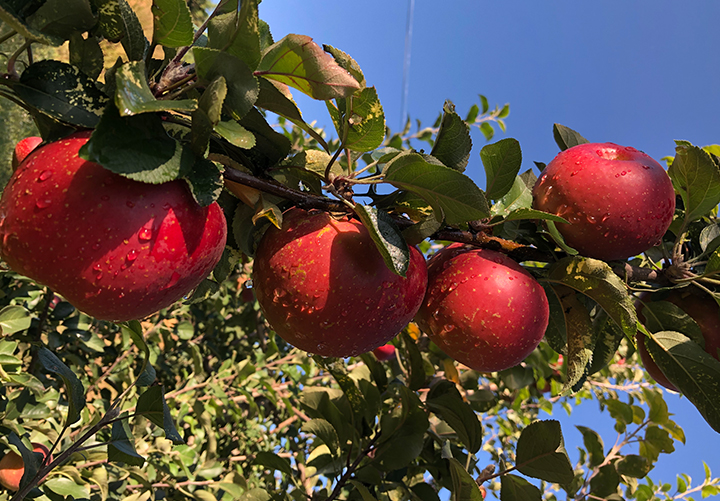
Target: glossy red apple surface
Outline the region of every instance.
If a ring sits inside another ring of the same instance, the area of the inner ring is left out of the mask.
[[[119,321],[142,318],[172,304],[197,286],[211,271],[222,255],[226,239],[226,223],[221,208],[215,203],[203,208],[197,204],[183,180],[154,185],[131,180],[108,171],[101,166],[78,157],[78,149],[86,143],[90,135],[88,130],[42,147],[27,158],[14,173],[0,199],[0,255],[13,270],[49,287],[84,312],[99,319]]]
[[[494,251],[456,244],[452,244],[434,255],[428,263],[428,291],[417,318],[421,327],[440,348],[453,358],[471,368],[483,372],[499,371],[517,365],[535,349],[543,337],[549,321],[549,309],[546,295],[537,281],[516,262],[505,255]]]
[[[548,164],[533,188],[533,208],[565,218],[571,224],[557,223],[557,228],[567,243],[584,256],[605,260],[621,260],[639,254],[658,244],[671,224],[675,208],[675,194],[670,178],[660,164],[644,153],[631,147],[624,147],[611,143],[589,143],[578,145],[561,152]]]
[[[284,214],[281,230],[271,227],[262,238],[255,256],[253,275],[253,286],[259,304],[270,326],[287,342],[310,353],[326,356],[345,357],[370,351],[388,342],[412,319],[420,306],[426,289],[427,273],[424,257],[416,248],[410,247],[410,261],[406,279],[396,275],[388,269],[365,227],[357,221],[345,218],[335,219],[325,212],[292,209]]]
[[[395,347],[390,344],[385,344],[373,350],[373,352],[377,359],[381,361],[386,361],[394,359],[396,356],[395,351]]]
[[[32,136],[20,140],[15,146],[11,163],[13,171],[17,169],[21,162],[34,150],[42,143],[42,137]]]

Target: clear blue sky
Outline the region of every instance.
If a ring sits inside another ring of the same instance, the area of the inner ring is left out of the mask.
[[[708,0],[685,2],[663,0],[582,2],[578,1],[501,0],[493,2],[474,0],[435,2],[415,0],[407,107],[410,116],[430,126],[449,98],[462,116],[482,93],[492,105],[509,103],[511,112],[507,120],[507,136],[516,138],[522,146],[524,170],[533,167],[533,161],[549,162],[558,152],[552,136],[553,122],[569,126],[594,142],[613,142],[642,150],[658,160],[674,153],[674,139],[684,139],[701,146],[720,142],[720,2]],[[403,65],[409,0],[368,0],[353,2],[345,0],[265,0],[260,7],[260,16],[269,23],[276,41],[290,33],[309,35],[320,44],[328,44],[346,51],[361,65],[369,85],[375,85],[385,111],[387,124],[394,130],[400,129]],[[684,471],[700,482],[703,477],[703,460],[720,475],[720,436],[712,430],[686,400],[671,396],[667,399],[677,422],[686,430],[687,445],[678,444],[676,453],[662,458],[649,477],[674,484],[675,475]],[[578,458],[574,445],[582,442],[574,424],[590,425],[602,434],[608,447],[614,442],[613,422],[607,413],[599,417],[597,403],[591,401],[579,409],[572,421],[563,419],[563,428],[572,461]],[[324,105],[295,95],[306,120],[331,129],[331,122]],[[482,188],[485,183],[479,152],[485,142],[478,130],[472,134],[475,145],[467,172]]]

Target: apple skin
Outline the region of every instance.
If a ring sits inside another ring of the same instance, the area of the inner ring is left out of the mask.
[[[8,451],[0,460],[0,485],[11,491],[18,491],[22,477],[24,473],[24,463],[22,457],[13,451]],[[33,452],[42,453],[44,458],[48,456],[49,452],[47,447],[38,443],[33,443]],[[52,462],[52,454],[49,461]]]
[[[42,137],[30,136],[19,141],[16,145],[14,149],[11,163],[12,169],[14,172],[23,160],[43,142]]]
[[[193,289],[209,274],[221,257],[226,239],[226,223],[222,210],[216,203],[201,208],[194,200],[183,180],[155,185],[130,180],[78,157],[78,150],[90,138],[90,131],[83,131],[42,147],[27,158],[14,173],[0,199],[0,256],[15,271],[51,288],[80,310],[98,319],[121,321],[142,318],[172,304]]]
[[[677,306],[690,316],[699,326],[705,342],[704,351],[720,361],[719,349],[720,351],[720,308],[714,299],[706,294],[684,288],[671,290],[667,295],[663,295],[660,300],[667,301]],[[641,361],[647,372],[657,383],[672,391],[679,391],[667,378],[652,358],[645,345],[645,335],[638,331],[636,336],[637,346]],[[644,307],[643,302],[650,301],[650,293],[640,294],[639,300],[636,304],[637,314],[642,323],[645,319],[642,311]]]
[[[388,344],[380,346],[373,350],[374,354],[379,361],[388,361],[396,358],[395,349],[394,345]]]
[[[342,357],[353,356],[370,351],[388,342],[413,318],[421,304],[427,286],[427,273],[425,259],[415,247],[410,247],[410,261],[406,279],[396,275],[388,269],[365,227],[357,221],[345,218],[338,221],[323,211],[307,211],[295,208],[285,213],[281,230],[271,227],[260,240],[253,267],[253,286],[257,300],[268,322],[280,337],[297,348],[323,356]]]
[[[672,222],[675,206],[675,193],[670,178],[660,164],[644,153],[630,147],[624,147],[611,143],[589,143],[575,146],[560,153],[548,164],[533,188],[533,208],[563,217],[571,224],[559,223],[555,225],[568,244],[584,256],[605,260],[621,260],[641,253],[658,244]]]
[[[428,262],[428,291],[416,320],[436,345],[456,360],[475,370],[482,372],[494,372],[516,366],[535,349],[543,337],[549,321],[549,310],[547,298],[540,284],[517,263],[505,255],[494,251],[458,244],[453,244],[437,252]]]

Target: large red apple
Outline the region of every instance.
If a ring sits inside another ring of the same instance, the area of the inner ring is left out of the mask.
[[[644,153],[630,147],[624,147],[611,143],[589,143],[575,146],[560,153],[548,164],[533,188],[533,208],[566,218],[570,224],[559,223],[557,227],[567,243],[585,256],[605,260],[625,259],[643,252],[659,243],[672,221],[675,207],[675,194],[670,178],[660,164]]]
[[[546,295],[537,281],[516,262],[505,255],[494,251],[457,244],[453,244],[434,255],[428,263],[428,291],[417,318],[421,327],[440,348],[456,360],[477,371],[486,372],[500,371],[518,364],[536,348],[543,337],[549,321],[549,309]]]
[[[715,358],[720,360],[719,352],[720,348],[720,308],[715,300],[708,295],[688,288],[671,290],[667,295],[661,296],[658,300],[667,301],[677,306],[691,317],[698,324],[705,343],[704,350]],[[637,346],[643,365],[650,376],[659,384],[673,391],[679,391],[667,378],[652,358],[645,345],[645,335],[638,331],[636,336]],[[650,294],[642,294],[637,304],[638,317],[642,323],[646,320],[643,313],[644,303],[652,299]]]
[[[23,458],[13,451],[8,451],[0,460],[0,485],[11,491],[18,491],[20,483],[25,470]],[[33,443],[33,452],[42,453],[44,459],[49,453],[48,448],[41,444],[37,443]],[[52,455],[48,461],[52,462]]]
[[[0,200],[0,255],[13,270],[49,287],[85,313],[100,319],[119,321],[142,318],[172,304],[193,289],[208,275],[220,258],[226,241],[226,222],[221,208],[215,203],[203,208],[195,202],[184,182],[179,180],[157,185],[142,183],[125,178],[78,157],[78,150],[90,138],[90,131],[84,131],[42,147],[27,158],[14,173]]]
[[[416,248],[410,246],[410,261],[406,279],[396,275],[388,269],[365,227],[357,221],[346,218],[337,220],[325,212],[293,209],[284,214],[282,229],[270,228],[261,239],[254,262],[253,283],[257,299],[269,324],[287,342],[310,353],[338,357],[354,356],[374,349],[392,339],[414,316],[421,304],[427,286],[427,272],[424,257]]]

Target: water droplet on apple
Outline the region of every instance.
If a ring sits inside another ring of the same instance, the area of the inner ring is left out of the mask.
[[[327,347],[325,344],[321,343],[317,345],[317,351],[320,352],[324,351]]]
[[[172,205],[168,202],[163,205],[163,209],[167,211],[171,209]]]
[[[133,262],[138,257],[138,253],[137,251],[133,249],[134,250],[129,251],[127,255],[126,256],[126,260],[129,262]]]
[[[369,298],[368,298],[366,299],[365,299],[364,303],[369,306],[373,304],[373,300]]]
[[[38,209],[44,209],[48,207],[53,203],[50,199],[38,199],[35,204]]]
[[[100,263],[97,263],[92,266],[93,270],[98,271],[100,271],[102,268]]]
[[[152,237],[152,232],[151,228],[147,227],[143,227],[140,231],[138,235],[138,239],[140,240],[147,241],[151,239]]]
[[[122,291],[118,296],[119,299],[121,299],[125,297],[125,295]]]
[[[106,201],[107,201],[111,198],[107,195],[103,195],[102,197],[101,195],[101,200]]]
[[[623,176],[625,176],[627,173],[627,171],[622,171],[621,174]]]
[[[52,177],[53,173],[51,170],[45,170],[39,175],[38,180],[40,182],[41,182],[45,181],[51,177]]]
[[[97,242],[91,246],[95,250],[99,250],[101,246],[100,242]]]
[[[126,203],[127,207],[132,208],[135,206],[135,203],[129,200]]]

